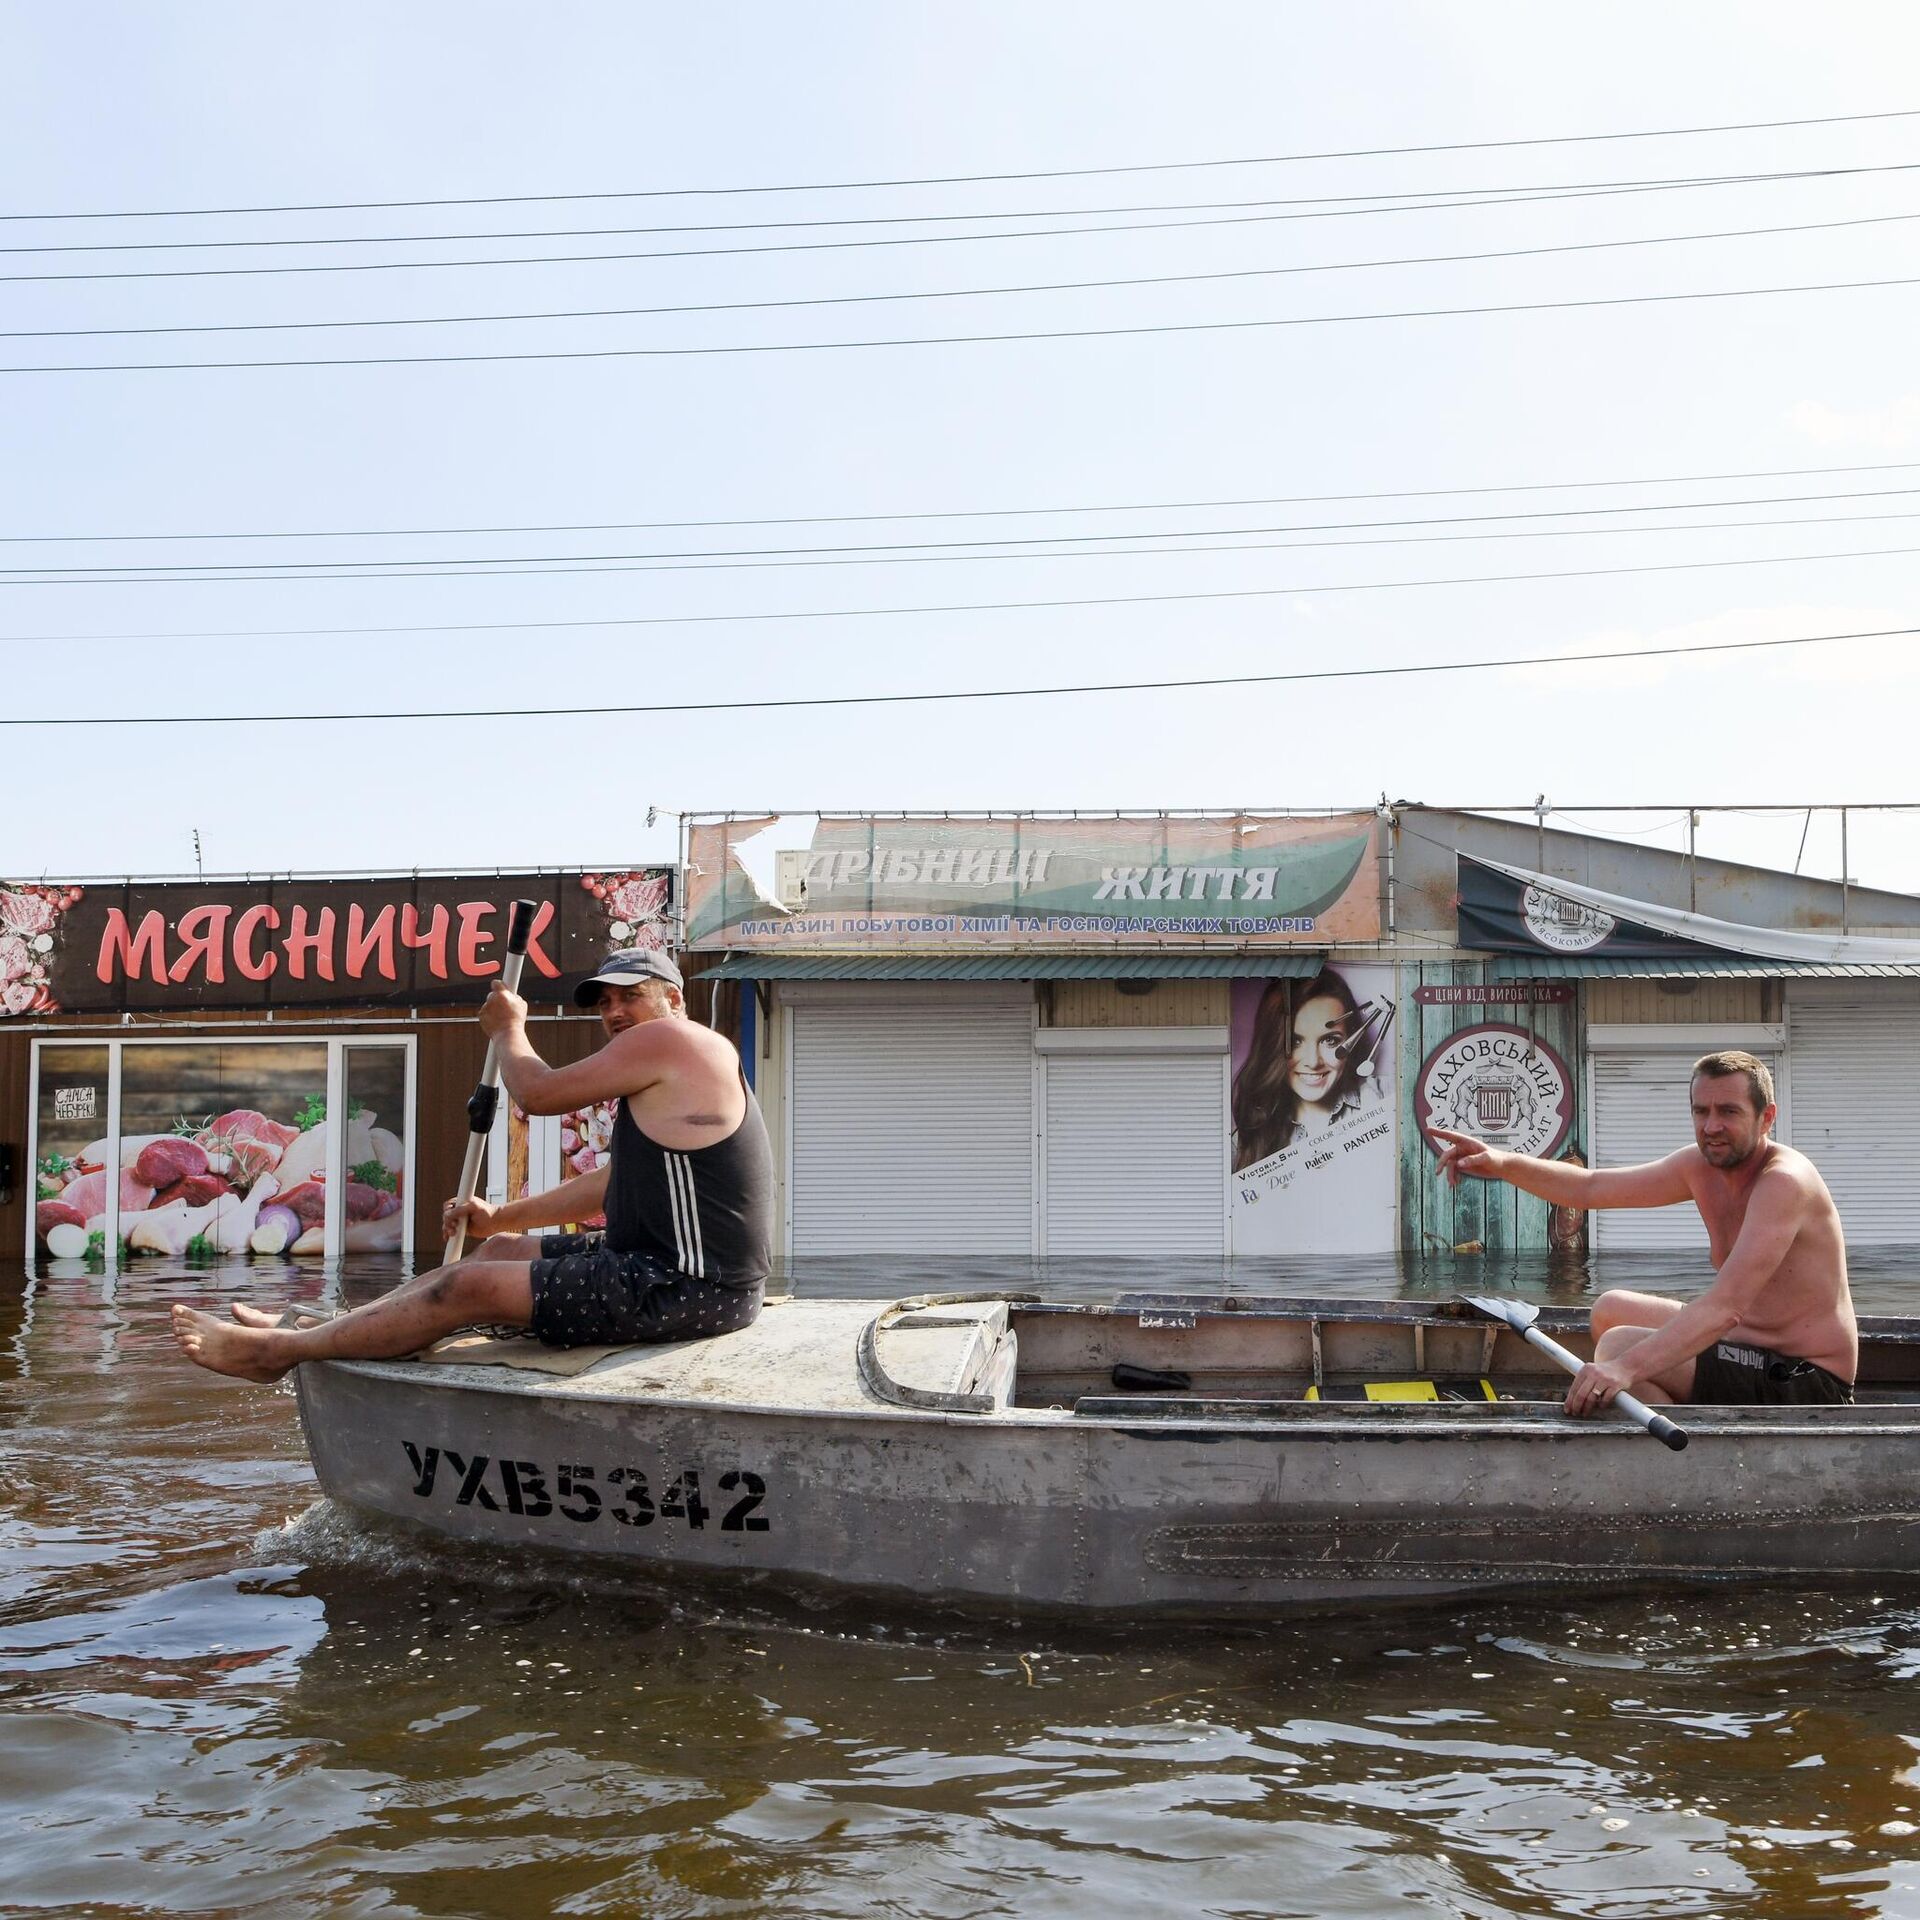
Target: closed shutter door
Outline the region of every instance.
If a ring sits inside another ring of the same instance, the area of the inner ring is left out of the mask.
[[[1662,1159],[1692,1139],[1690,1071],[1694,1053],[1690,1052],[1595,1053],[1592,1058],[1594,1108],[1592,1131],[1594,1162],[1600,1168],[1620,1168]],[[1710,1242],[1696,1208],[1691,1203],[1651,1209],[1598,1209],[1590,1217],[1596,1249],[1606,1252],[1684,1249],[1706,1252]]]
[[[1227,1171],[1226,1058],[1222,1055],[1055,1056],[1045,1062],[1045,1094],[1043,1250],[1049,1254],[1136,1253],[1223,1254]]]
[[[1789,1023],[1791,1058],[1792,1144],[1811,1159],[1832,1191],[1849,1245],[1920,1242],[1920,1007],[1893,984],[1874,994],[1822,992],[1810,985],[1790,988]]]
[[[792,1250],[796,1255],[877,1252],[1028,1254],[1032,1243],[1032,1024],[1030,1002],[943,1006],[916,998],[912,1004],[888,1006],[883,1000],[792,1008]]]

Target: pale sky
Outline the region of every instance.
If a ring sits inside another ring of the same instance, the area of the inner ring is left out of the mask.
[[[410,366],[0,374],[0,562],[8,568],[590,557],[606,571],[485,578],[56,584],[0,575],[0,628],[15,665],[1,717],[636,704],[1276,673],[1847,633],[1920,625],[1920,525],[1920,285],[1287,327],[1219,323],[1916,278],[1920,216],[1920,117],[1722,134],[1099,175],[1095,170],[1920,109],[1920,16],[1896,5],[1020,4],[548,8],[494,4],[106,4],[4,4],[3,212],[14,215],[633,192],[657,197],[147,219],[5,221],[5,254],[0,275],[202,270],[199,277],[9,284],[8,333],[811,300],[1189,274],[1252,276],[1160,285],[656,316],[287,332],[7,339],[0,365],[605,350],[612,357]],[[1350,806],[1399,795],[1438,805],[1523,806],[1543,791],[1579,825],[1625,827],[1602,807],[1647,803],[1646,835],[1677,846],[1682,806],[1913,800],[1914,636],[1743,655],[992,703],[593,719],[0,730],[12,801],[0,819],[0,876],[191,871],[196,828],[208,871],[600,863],[672,856],[672,810]],[[590,263],[220,276],[205,268],[769,246],[982,232],[979,222],[477,241],[477,235],[1011,213],[1019,230],[1227,217],[1144,210],[1259,201],[1214,226]],[[1884,171],[1484,206],[1273,220],[1274,203],[1839,169]],[[1837,874],[1835,821],[1708,816],[1702,850]],[[1126,533],[1182,553],[849,560],[822,547]],[[1878,219],[1879,224],[1498,260],[1258,277],[1258,270]],[[1862,881],[1920,888],[1915,815],[1857,819],[1851,861]],[[1158,327],[1208,331],[647,358],[620,351]],[[179,241],[461,235],[401,244],[183,250]],[[819,184],[1073,170],[1077,177],[831,191]],[[270,629],[513,623],[512,631],[265,636]],[[649,572],[630,556],[747,551],[755,565]],[[843,617],[588,627],[533,624],[774,613]],[[1627,480],[1656,484],[1469,495],[1445,491]],[[166,535],[224,539],[43,543],[22,536]],[[987,610],[981,603],[1119,598],[1131,604]],[[1575,506],[1645,511],[1501,522]],[[1586,578],[1387,584],[1574,571]],[[1025,518],[853,521],[996,510]]]

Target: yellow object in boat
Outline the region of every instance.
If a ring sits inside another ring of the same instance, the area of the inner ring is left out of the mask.
[[[1496,1400],[1498,1396],[1490,1382],[1483,1378],[1426,1379],[1405,1381],[1377,1381],[1322,1387],[1317,1385],[1309,1386],[1304,1397],[1309,1401],[1418,1402]]]

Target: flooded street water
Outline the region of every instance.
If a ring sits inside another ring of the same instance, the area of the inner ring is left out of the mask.
[[[0,1910],[17,1914],[766,1915],[1678,1916],[1920,1915],[1920,1804],[1920,1579],[1902,1590],[1751,1587],[1397,1609],[1229,1628],[966,1620],[636,1585],[630,1573],[443,1550],[374,1527],[317,1499],[288,1391],[218,1382],[178,1360],[165,1328],[169,1300],[219,1303],[232,1279],[155,1265],[126,1275],[0,1273],[0,1817],[7,1833]],[[1019,1286],[1077,1298],[1169,1283],[1166,1270],[926,1264],[800,1273],[798,1292]],[[1515,1289],[1570,1302],[1586,1296],[1586,1274],[1489,1272],[1464,1262],[1400,1277],[1404,1292]],[[1920,1313],[1920,1259],[1860,1264],[1863,1310]],[[1199,1291],[1304,1289],[1308,1276],[1210,1267],[1180,1277]],[[252,1275],[259,1304],[338,1296],[321,1274]],[[1380,1292],[1378,1272],[1315,1279],[1311,1291]],[[355,1273],[352,1300],[393,1277]]]

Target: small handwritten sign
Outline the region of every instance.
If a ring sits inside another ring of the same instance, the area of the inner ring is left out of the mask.
[[[1504,983],[1424,985],[1414,987],[1413,998],[1419,1005],[1556,1005],[1572,1003],[1576,990],[1571,982],[1508,982]]]

